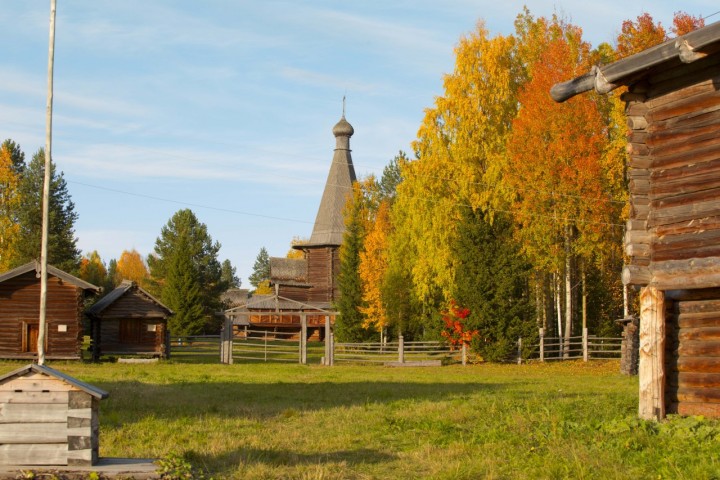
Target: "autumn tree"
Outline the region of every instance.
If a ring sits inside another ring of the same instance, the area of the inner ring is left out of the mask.
[[[340,271],[338,277],[339,297],[336,301],[335,305],[340,315],[336,320],[335,329],[338,340],[343,341],[363,341],[372,337],[373,331],[367,328],[361,309],[365,306],[363,300],[362,283],[359,270],[360,264],[360,256],[373,213],[376,209],[378,190],[377,181],[371,176],[366,179],[356,182],[353,186],[352,196],[348,200],[344,211],[345,231],[340,249]]]
[[[388,269],[388,261],[387,240],[391,226],[389,217],[390,205],[388,200],[383,200],[379,207],[374,220],[370,226],[363,243],[363,247],[360,252],[358,271],[361,283],[362,303],[358,308],[365,318],[363,327],[383,332],[388,325],[388,319],[383,298],[383,285]]]
[[[675,36],[681,36],[705,26],[705,22],[703,18],[698,16],[698,17],[693,16],[685,12],[679,11],[674,14],[672,31]]]
[[[78,217],[62,172],[57,174],[54,163],[51,162],[51,176],[49,210],[48,262],[61,270],[77,274],[81,256],[75,235],[74,226]],[[19,194],[23,200],[17,210],[17,218],[21,236],[23,241],[18,243],[12,263],[17,266],[39,258],[42,232],[42,198],[45,163],[44,149],[40,149],[33,157],[29,164],[23,168],[19,185]]]
[[[129,280],[134,282],[143,289],[147,284],[150,274],[144,260],[141,255],[136,249],[129,250],[124,250],[117,261],[115,274],[118,279],[118,283],[124,280]]]
[[[619,59],[635,54],[661,43],[667,39],[667,34],[665,29],[659,22],[655,23],[652,17],[649,13],[645,12],[637,17],[636,20],[627,20],[623,22],[621,32],[618,36],[617,40],[616,51]]]
[[[309,239],[303,238],[297,236],[292,239],[290,246],[291,247],[286,254],[286,258],[293,259],[305,259],[305,252],[301,249],[296,247],[300,246],[309,242]]]
[[[21,202],[19,191],[19,176],[24,165],[24,155],[19,146],[9,139],[0,146],[0,273],[12,268],[12,261],[16,254],[17,243],[20,238],[20,227],[17,217],[17,212]]]
[[[614,228],[609,197],[604,189],[602,162],[606,127],[592,95],[578,96],[562,104],[554,104],[547,93],[554,84],[579,75],[588,69],[589,45],[581,40],[580,29],[556,21],[551,26],[551,40],[534,68],[533,76],[520,92],[519,99],[521,106],[508,143],[508,167],[504,173],[505,184],[513,193],[512,210],[525,253],[540,271],[554,272],[555,278],[555,304],[564,303],[564,323],[560,309],[556,309],[559,332],[564,332],[567,345],[573,324],[573,304],[572,295],[573,275],[580,260],[591,258],[596,249]]]
[[[96,250],[81,258],[79,273],[80,278],[96,286],[102,287],[106,284],[107,278],[107,270],[98,252]]]
[[[155,243],[154,252],[147,258],[153,287],[159,289],[161,300],[176,314],[170,319],[169,328],[173,335],[189,335],[216,331],[218,326],[214,313],[221,307],[220,298],[223,288],[221,263],[216,258],[221,245],[212,239],[207,230],[206,225],[200,222],[190,209],[177,211],[163,228]]]

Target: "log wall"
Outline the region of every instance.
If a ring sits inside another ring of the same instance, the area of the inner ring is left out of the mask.
[[[337,280],[340,268],[339,253],[339,247],[330,246],[326,247],[307,249],[308,275],[308,283],[312,285],[308,293],[308,301],[313,302],[331,302],[338,298],[339,294],[339,290]]]
[[[40,282],[33,271],[5,281],[0,284],[0,358],[33,358],[37,355],[27,351],[28,337],[28,325],[39,325]],[[46,314],[47,332],[46,359],[81,359],[83,290],[49,275]]]
[[[630,131],[628,173],[631,209],[626,231],[625,246],[630,261],[623,274],[624,283],[634,285],[652,285],[660,289],[709,288],[720,284],[720,140],[717,133],[720,129],[720,56],[714,55],[690,64],[679,64],[632,86],[630,92],[624,95]],[[695,259],[704,259],[704,269],[693,268]]]
[[[700,415],[720,417],[720,289],[715,289],[678,292],[673,301],[668,302],[667,313],[665,364],[667,379],[665,397],[668,412],[686,415]]]

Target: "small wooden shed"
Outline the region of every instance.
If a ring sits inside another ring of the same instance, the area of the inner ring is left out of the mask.
[[[109,393],[66,375],[52,368],[33,363],[0,376],[0,465],[62,465],[89,466],[97,463],[99,448],[99,422],[98,418],[99,400],[106,398]]]
[[[625,246],[629,261],[623,270],[623,283],[641,288],[639,364],[640,397],[638,414],[643,418],[663,418],[667,413],[696,414],[720,417],[720,23],[715,23],[606,66],[596,67],[588,74],[553,87],[551,94],[556,101],[564,101],[577,94],[593,89],[604,94],[621,85],[629,88],[621,98],[625,101],[629,134],[627,173],[630,193],[630,217],[626,226]]]
[[[0,358],[23,359],[37,358],[37,342],[39,330],[40,286],[40,265],[34,261],[0,275]],[[96,294],[100,288],[73,276],[48,264],[48,283],[46,313],[46,343],[45,347],[47,359],[81,359],[81,352],[83,336],[82,322],[85,298],[89,295]]]
[[[98,360],[101,355],[147,355],[164,358],[170,355],[170,340],[167,325],[168,319],[173,313],[170,309],[134,282],[125,280],[118,287],[87,309],[86,315],[90,318],[93,360]]]

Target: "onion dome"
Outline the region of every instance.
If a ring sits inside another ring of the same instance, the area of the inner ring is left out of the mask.
[[[333,133],[335,137],[344,136],[349,137],[354,134],[354,130],[351,124],[347,121],[344,116],[339,121],[333,128]]]

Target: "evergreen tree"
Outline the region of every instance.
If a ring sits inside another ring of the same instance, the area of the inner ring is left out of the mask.
[[[97,251],[93,251],[88,255],[83,257],[80,264],[79,275],[80,278],[94,285],[101,287],[105,285],[107,280],[107,270]]]
[[[533,305],[529,293],[529,280],[531,266],[521,254],[519,245],[512,237],[512,227],[509,221],[496,213],[492,224],[483,212],[465,208],[458,230],[458,236],[452,245],[457,264],[453,297],[458,305],[470,310],[466,328],[479,330],[479,335],[473,342],[472,346],[486,361],[502,361],[513,349],[518,336],[527,341],[537,335]]]
[[[58,268],[77,275],[80,262],[80,252],[76,244],[74,225],[78,217],[62,173],[57,174],[54,164],[51,163],[51,177],[49,211],[48,262]],[[18,266],[39,258],[41,248],[42,226],[42,198],[45,162],[44,150],[40,149],[33,157],[27,167],[21,167],[22,174],[18,190],[23,200],[17,211],[18,224],[23,241],[19,242],[13,260],[13,265]]]
[[[241,280],[237,277],[236,272],[236,268],[232,266],[232,265],[229,259],[223,261],[221,268],[221,280],[223,283],[225,289],[235,288],[239,288],[241,284]]]
[[[115,287],[119,285],[118,275],[117,260],[112,258],[108,263],[107,272],[106,282],[104,288],[105,293],[112,291]]]
[[[263,246],[257,256],[253,267],[253,271],[248,278],[250,284],[257,288],[260,284],[262,282],[270,278],[270,261],[268,253],[264,246]]]
[[[217,257],[221,245],[217,242],[213,242],[204,224],[200,222],[191,210],[185,209],[175,213],[166,226],[162,228],[160,237],[156,240],[154,252],[147,260],[150,268],[151,278],[150,288],[159,293],[164,303],[176,313],[170,324],[170,331],[175,335],[185,335],[214,332],[219,326],[213,315],[221,305],[219,297],[223,290],[222,269]]]
[[[335,323],[335,333],[338,341],[349,342],[355,342],[367,340],[376,336],[372,329],[364,326],[366,322],[359,308],[364,306],[361,277],[359,271],[360,261],[360,253],[363,249],[364,239],[367,232],[367,197],[364,192],[362,183],[355,183],[353,190],[353,196],[349,199],[345,213],[345,219],[346,229],[340,249],[340,270],[338,278],[338,283],[340,294],[335,306],[340,314]]]
[[[380,196],[382,200],[387,200],[390,204],[394,199],[396,194],[397,186],[402,182],[401,167],[409,161],[405,152],[401,150],[384,168],[379,183]]]

